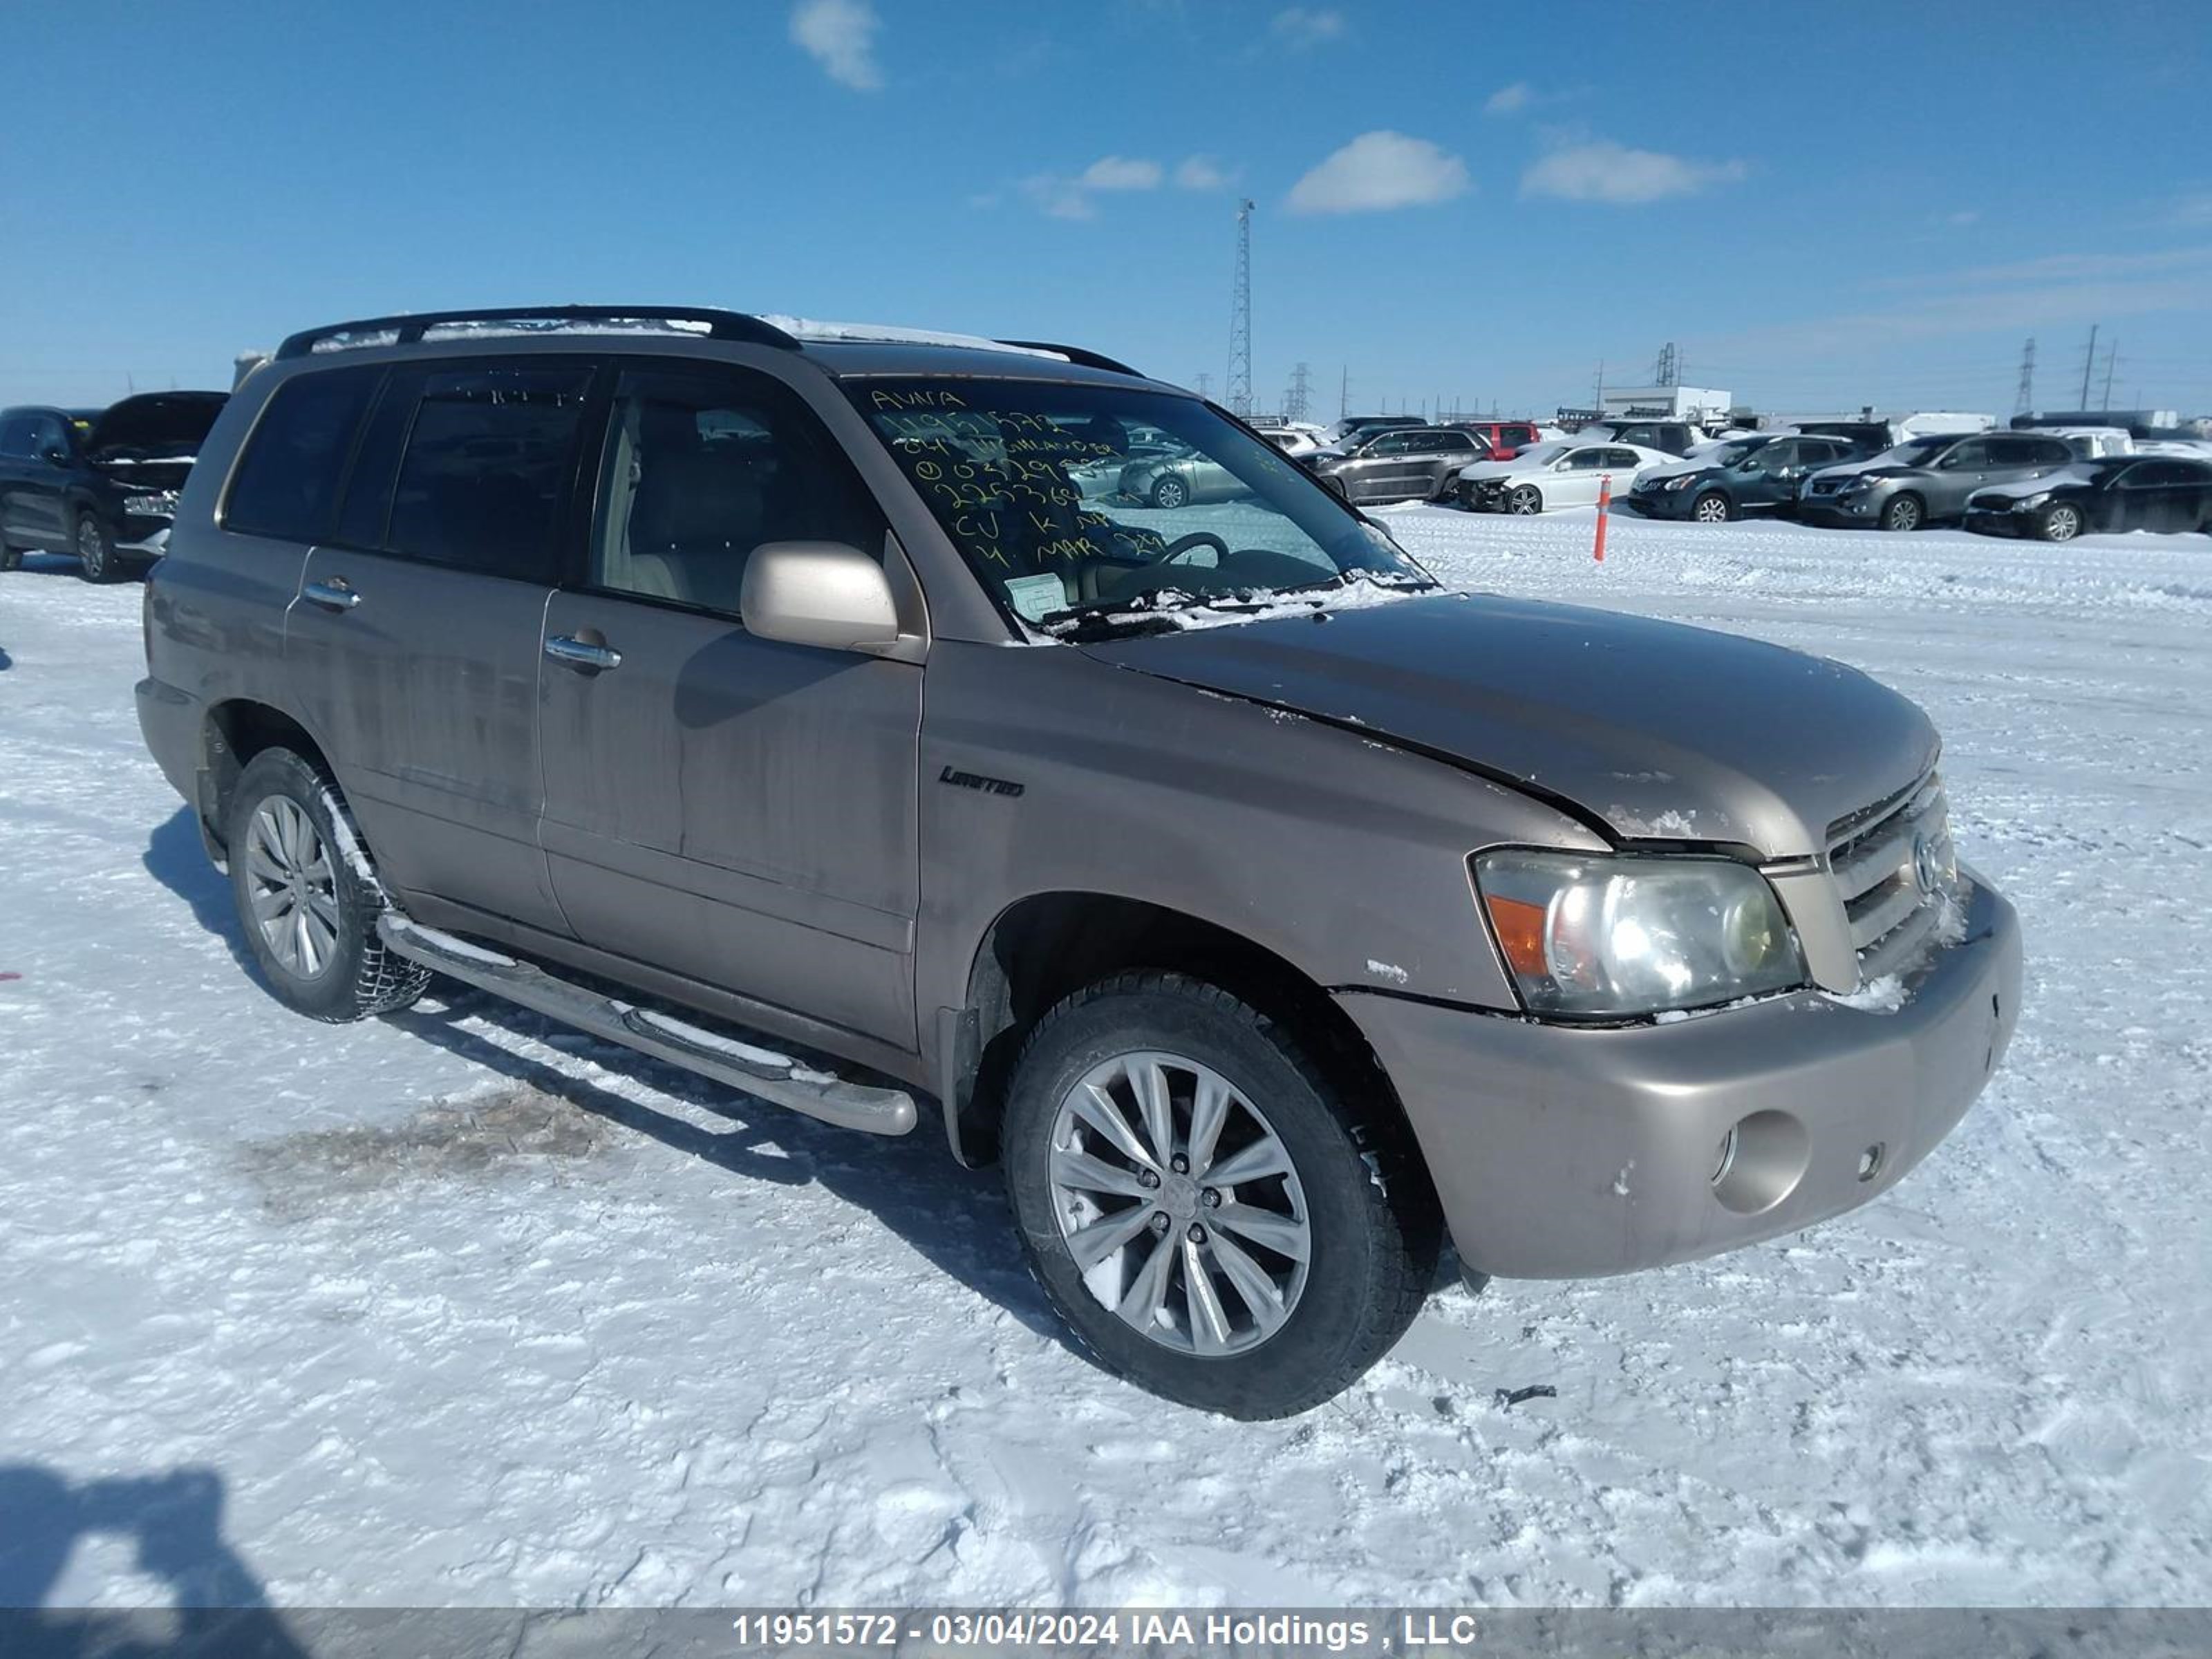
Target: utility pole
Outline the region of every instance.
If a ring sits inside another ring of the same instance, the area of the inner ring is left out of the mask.
[[[2098,325],[2093,324],[2086,352],[2082,376],[2080,409],[2085,411],[2090,407],[2088,402],[2091,375],[2094,367]]]
[[[1240,199],[1237,218],[1237,255],[1233,285],[1231,330],[1226,388],[1227,403],[1231,411],[1243,418],[1252,412],[1251,372],[1250,223],[1255,204],[1249,198]]]
[[[1594,399],[1594,407],[1600,416],[1603,415],[1604,361],[1601,359],[1596,370]]]
[[[2035,340],[2031,337],[2025,343],[2021,364],[2020,377],[2014,412],[2016,416],[2032,411],[2033,402],[2033,383],[2035,354]]]
[[[1348,364],[1342,367],[1340,393],[1340,422],[1348,416]]]
[[[2114,369],[2116,362],[2117,343],[2116,338],[2108,346],[2101,410],[2108,412],[2111,406],[2111,396]]]

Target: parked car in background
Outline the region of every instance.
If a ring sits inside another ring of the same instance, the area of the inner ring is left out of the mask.
[[[86,580],[104,583],[149,562],[163,552],[179,495],[201,443],[228,398],[222,392],[171,392],[136,395],[97,413],[36,406],[0,410],[0,568],[14,569],[27,550],[75,553]]]
[[[1285,454],[1296,459],[1313,454],[1321,448],[1320,437],[1307,428],[1273,425],[1255,425],[1254,429]]]
[[[2036,433],[1926,436],[1909,441],[1870,459],[1817,472],[1807,479],[1798,503],[1799,515],[1809,522],[1879,527],[1886,531],[1907,532],[1963,518],[1968,497],[1982,488],[2042,477],[2072,463],[2075,457],[2062,440]]]
[[[1899,434],[1887,421],[1820,421],[1790,422],[1785,429],[1802,434],[1838,438],[1859,446],[1863,454],[1870,455],[1892,448],[1911,434]]]
[[[1082,349],[806,333],[732,312],[568,309],[371,319],[295,335],[244,383],[186,489],[170,551],[149,580],[137,711],[147,745],[233,889],[238,953],[287,1008],[333,1024],[405,1008],[438,974],[769,1102],[862,1133],[939,1135],[963,1164],[1001,1164],[1017,1253],[1097,1362],[1166,1398],[1245,1419],[1304,1412],[1346,1388],[1402,1338],[1434,1284],[1447,1230],[1468,1277],[1585,1278],[1694,1259],[1800,1230],[1885,1195],[1944,1139],[1982,1090],[2017,1022],[2022,946],[2013,909],[1954,853],[1936,730],[1912,702],[1843,665],[1645,617],[1446,590],[1353,509],[1200,399]],[[1064,489],[1058,477],[1141,422],[1250,485],[1236,506],[1161,516]],[[902,1201],[978,1210],[974,1182]],[[270,1082],[265,1053],[239,1040],[241,1082]]]
[[[1739,519],[1748,514],[1793,511],[1802,482],[1812,472],[1859,458],[1866,452],[1859,446],[1841,438],[1777,434],[1729,441],[1700,454],[1697,460],[1652,470],[1639,475],[1630,498],[1638,511],[1650,517],[1718,522]]]
[[[1450,428],[1471,433],[1485,441],[1489,459],[1511,460],[1520,450],[1545,441],[1540,428],[1534,422],[1522,420],[1455,421],[1447,424]]]
[[[1638,472],[1667,464],[1675,458],[1662,452],[1606,441],[1589,443],[1579,440],[1539,446],[1521,451],[1510,462],[1484,461],[1462,469],[1455,491],[1459,504],[1468,510],[1526,514],[1596,504],[1606,483],[1616,495],[1627,495]]]
[[[1164,509],[1176,509],[1195,503],[1221,501],[1248,493],[1249,487],[1227,468],[1185,446],[1176,452],[1128,464],[1121,471],[1116,495],[1121,499]]]
[[[1370,434],[1346,455],[1316,455],[1309,469],[1328,486],[1353,503],[1367,503],[1431,499],[1451,494],[1453,478],[1461,468],[1489,454],[1482,440],[1472,432],[1448,428],[1426,428],[1382,429]]]
[[[1972,531],[2064,542],[2081,534],[2137,531],[2169,533],[2212,530],[2212,462],[2157,456],[2131,457],[2077,463],[2039,479],[1996,485],[1975,492],[1967,501],[1964,523]]]
[[[1576,435],[1587,442],[1606,438],[1616,442],[1661,452],[1674,457],[1685,457],[1694,446],[1708,441],[1707,434],[1698,424],[1679,420],[1619,418],[1601,420],[1587,424]]]

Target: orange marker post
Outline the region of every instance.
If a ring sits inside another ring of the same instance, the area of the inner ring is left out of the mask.
[[[1598,501],[1594,551],[1595,562],[1604,562],[1610,499],[1610,474],[1601,475],[1600,496]]]

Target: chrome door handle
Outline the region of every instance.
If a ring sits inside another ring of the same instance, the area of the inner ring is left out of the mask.
[[[349,609],[359,605],[362,596],[342,577],[336,577],[325,581],[307,582],[302,588],[302,596],[312,603],[333,610]]]
[[[620,653],[608,646],[566,635],[546,638],[543,647],[546,656],[579,672],[597,672],[618,667],[623,659]]]

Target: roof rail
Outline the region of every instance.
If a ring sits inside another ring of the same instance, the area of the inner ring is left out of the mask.
[[[1000,339],[997,344],[1055,354],[1078,365],[1140,378],[1147,378],[1128,365],[1084,348],[1052,343],[1024,340]]]
[[[280,361],[307,356],[319,344],[364,334],[392,333],[399,344],[417,343],[433,328],[473,323],[679,322],[705,325],[706,337],[797,349],[800,344],[793,336],[751,315],[726,310],[689,307],[568,305],[406,313],[346,321],[298,332],[285,339],[274,356]]]

